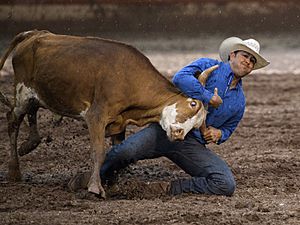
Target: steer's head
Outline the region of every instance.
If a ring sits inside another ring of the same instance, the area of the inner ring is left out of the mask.
[[[167,106],[163,109],[160,121],[160,124],[167,133],[168,138],[172,141],[177,140],[183,140],[186,134],[193,128],[199,128],[202,124],[206,117],[207,112],[204,107],[201,101],[190,98],[182,99],[171,105]]]

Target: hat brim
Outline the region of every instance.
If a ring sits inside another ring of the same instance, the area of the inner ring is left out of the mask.
[[[262,68],[268,65],[269,63],[266,59],[256,52],[254,51],[250,48],[246,46],[240,38],[236,37],[232,37],[225,39],[221,44],[219,49],[219,53],[220,57],[223,62],[227,62],[229,58],[230,53],[236,51],[241,50],[249,53],[255,57],[257,61],[254,66],[253,69],[254,70]]]

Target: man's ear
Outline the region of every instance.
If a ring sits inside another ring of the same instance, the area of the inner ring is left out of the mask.
[[[231,52],[228,57],[228,61],[232,60],[236,55],[236,53],[235,52]]]

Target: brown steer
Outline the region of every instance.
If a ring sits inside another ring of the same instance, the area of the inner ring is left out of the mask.
[[[20,180],[21,176],[18,159],[17,142],[19,126],[27,113],[30,129],[29,139],[22,144],[19,150],[20,155],[26,154],[38,146],[40,139],[37,129],[36,113],[39,107],[47,108],[57,114],[85,120],[89,130],[94,165],[88,186],[89,191],[105,197],[105,193],[100,180],[99,171],[105,157],[104,144],[104,137],[123,133],[127,124],[134,124],[140,126],[153,122],[159,122],[171,140],[182,140],[192,128],[199,128],[206,116],[206,111],[200,101],[186,97],[180,92],[164,77],[157,71],[145,56],[133,47],[119,42],[92,37],[81,37],[61,35],[56,35],[47,31],[30,31],[21,33],[14,38],[0,63],[1,70],[8,55],[14,50],[12,61],[15,74],[15,93],[13,105],[0,91],[0,100],[11,108],[8,117],[9,134],[11,145],[11,158],[9,164],[8,177],[13,180]]]

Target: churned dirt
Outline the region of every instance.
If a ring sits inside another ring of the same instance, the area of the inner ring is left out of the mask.
[[[174,197],[162,195],[146,187],[159,182],[168,181],[175,178],[188,176],[174,164],[165,158],[141,161],[131,167],[120,175],[118,188],[109,191],[111,196],[104,201],[83,191],[76,193],[70,192],[67,187],[68,180],[77,172],[88,170],[91,166],[88,131],[83,123],[66,117],[57,127],[53,121],[53,114],[46,110],[39,110],[39,128],[42,138],[42,142],[36,150],[27,155],[20,158],[20,163],[23,176],[22,182],[16,183],[11,183],[6,180],[7,162],[9,158],[9,142],[7,132],[6,112],[7,108],[0,104],[0,224],[138,224],[300,224],[300,196],[299,192],[300,180],[300,75],[289,74],[257,74],[247,77],[243,83],[247,100],[247,107],[244,118],[231,138],[225,143],[219,146],[213,145],[208,146],[226,160],[232,169],[237,182],[237,188],[235,194],[231,197],[185,194]],[[12,99],[13,76],[0,76],[0,89]],[[27,137],[28,128],[24,122],[19,135],[19,143]],[[127,131],[127,136],[141,128],[129,127]],[[110,147],[110,140],[106,139],[106,148]]]

